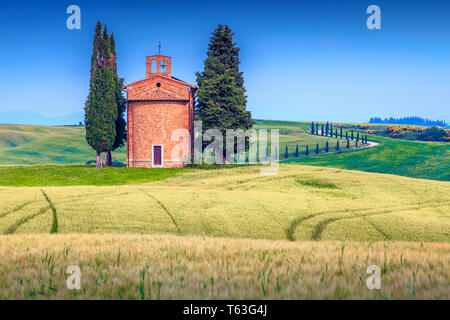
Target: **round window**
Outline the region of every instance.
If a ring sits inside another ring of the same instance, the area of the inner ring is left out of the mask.
[[[158,82],[156,85],[158,87],[162,86],[160,85],[162,84]]]

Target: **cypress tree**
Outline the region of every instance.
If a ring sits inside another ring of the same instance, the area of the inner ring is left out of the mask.
[[[333,134],[333,127],[331,122],[330,124],[330,134],[331,138]]]
[[[358,140],[356,140],[356,144],[355,145],[357,149],[358,147]]]
[[[196,120],[201,120],[203,132],[209,129],[214,128],[220,130],[224,136],[224,149],[226,149],[225,131],[228,129],[241,129],[246,130],[252,127],[254,123],[250,112],[246,110],[247,98],[245,94],[244,80],[243,73],[239,71],[239,66],[240,62],[239,55],[240,50],[233,41],[234,34],[227,25],[218,25],[210,38],[210,40],[207,52],[207,57],[204,61],[204,71],[196,73],[198,88],[197,93],[197,103],[195,107],[195,112]]]
[[[329,151],[329,144],[327,140],[326,142],[326,153],[330,152]]]
[[[347,131],[345,136],[348,141],[348,133]]]
[[[354,132],[355,131],[351,130],[351,140],[354,140]]]
[[[316,147],[316,154],[319,154],[319,145],[317,142]]]
[[[347,149],[351,148],[350,147],[350,142],[348,141],[350,141],[347,137]]]
[[[338,132],[336,128],[335,131],[335,137],[338,138]]]
[[[319,135],[319,125],[320,124],[316,123],[316,135]]]
[[[117,57],[115,47],[115,40],[113,32],[108,40],[110,40],[111,52],[112,55],[111,60],[114,72],[115,89],[115,93],[117,109],[116,130],[116,134],[114,143],[110,151],[105,151],[105,166],[112,165],[112,161],[111,152],[123,146],[126,139],[126,122],[124,118],[124,114],[126,110],[126,100],[122,94],[122,90],[124,79],[118,77],[117,68]]]
[[[115,140],[116,132],[115,124],[117,117],[116,92],[116,84],[114,80],[114,72],[111,63],[111,49],[109,37],[105,26],[102,37],[102,25],[98,21],[95,31],[92,56],[91,57],[91,71],[89,93],[85,106],[86,139],[88,143],[97,153],[97,169],[102,166],[100,153],[111,150]]]
[[[357,132],[356,142],[357,141],[359,141],[359,132]]]
[[[322,123],[321,128],[321,135],[324,136],[324,126]]]
[[[306,149],[305,154],[307,157],[309,154],[309,149],[308,145],[306,145]]]
[[[285,158],[288,158],[288,146],[286,146],[285,149]]]
[[[325,136],[328,136],[329,128],[329,122],[327,121],[325,129]]]
[[[339,140],[337,140],[336,149],[336,151],[339,151]]]
[[[314,128],[315,130],[314,126],[314,122],[311,122],[311,134],[314,134]]]
[[[299,148],[297,143],[296,148],[295,156],[298,157],[299,155]]]
[[[340,130],[340,137],[342,140],[343,136],[343,129],[341,125]]]

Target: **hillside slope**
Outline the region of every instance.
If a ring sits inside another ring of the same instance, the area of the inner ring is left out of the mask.
[[[373,172],[394,174],[418,178],[431,179],[450,181],[450,143],[409,141],[369,135],[369,140],[380,143],[377,147],[335,154],[326,154],[314,155],[313,150],[318,142],[323,153],[325,142],[329,140],[330,146],[335,146],[336,142],[335,138],[316,136],[305,133],[310,124],[305,122],[265,121],[260,120],[255,124],[255,129],[280,129],[280,160],[292,163],[300,163],[312,165],[327,166]],[[48,127],[17,125],[0,125],[0,165],[61,164],[85,163],[89,161],[95,160],[95,153],[85,140],[84,127]],[[113,161],[126,163],[126,146],[113,152]],[[291,155],[299,144],[301,157],[283,160],[283,155],[287,146]],[[305,145],[309,145],[310,155],[304,156]]]
[[[87,143],[85,139],[85,131],[84,127],[70,126],[56,127],[18,125],[8,125],[2,124],[0,127],[0,165],[31,164],[56,164],[85,163],[90,160],[95,160],[95,152]],[[126,148],[122,148],[113,153],[113,161],[126,162]]]
[[[222,170],[192,170],[162,181],[145,184],[118,186],[32,187],[0,187],[0,233],[48,233],[52,230],[61,233],[139,233],[143,234],[168,233],[183,235],[201,235],[218,237],[302,240],[371,240],[432,241],[450,242],[450,183],[446,182],[406,178],[397,176],[301,165],[282,165],[275,176],[261,176],[259,167],[245,167]]]

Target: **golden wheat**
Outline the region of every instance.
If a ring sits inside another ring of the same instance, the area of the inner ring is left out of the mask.
[[[449,299],[449,270],[450,244],[397,242],[342,242],[338,241],[300,242],[162,235],[73,235],[18,235],[0,236],[0,299],[221,299]],[[81,269],[81,290],[68,290],[66,284],[67,276],[66,271],[69,265],[78,265]],[[381,290],[369,290],[365,282],[370,275],[366,271],[369,265],[378,265],[381,270]]]

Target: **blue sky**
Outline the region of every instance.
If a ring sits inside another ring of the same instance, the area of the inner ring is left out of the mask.
[[[195,72],[202,70],[210,34],[219,23],[228,24],[236,34],[235,40],[241,48],[241,58],[248,98],[248,108],[255,118],[290,120],[367,122],[371,116],[389,117],[416,115],[450,122],[450,7],[449,1],[408,1],[404,0],[376,1],[232,1],[113,1],[12,1],[0,4],[0,95],[0,111],[28,110],[47,116],[58,116],[82,112],[87,95],[93,32],[98,19],[115,33],[118,57],[119,76],[124,77],[127,83],[145,78],[145,56],[156,54],[158,40],[162,41],[162,54],[172,55],[172,75],[195,84]],[[67,30],[66,25],[66,7],[76,3],[81,9],[81,30]],[[376,3],[381,9],[381,30],[369,30],[366,26],[366,7]]]

